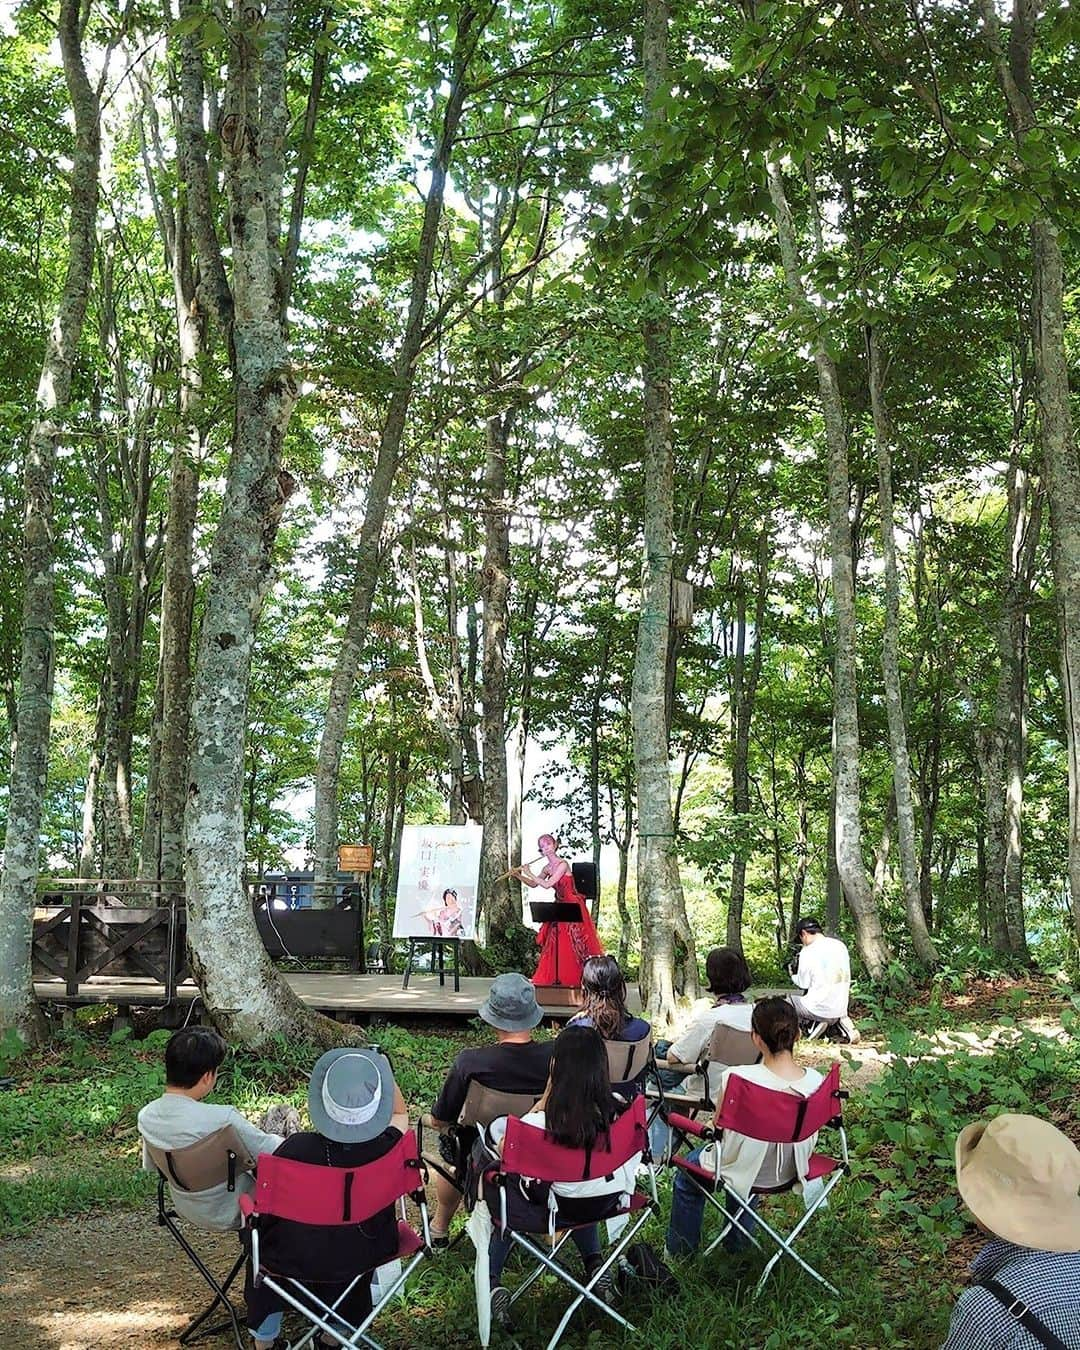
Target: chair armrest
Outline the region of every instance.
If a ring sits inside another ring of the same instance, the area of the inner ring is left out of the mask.
[[[238,1206],[241,1213],[246,1221],[257,1215],[257,1208],[254,1196],[248,1193],[241,1193],[238,1197]]]
[[[696,1137],[709,1139],[714,1137],[714,1131],[711,1124],[699,1122],[687,1116],[672,1112],[667,1115],[667,1123],[674,1129],[686,1134],[690,1134]]]

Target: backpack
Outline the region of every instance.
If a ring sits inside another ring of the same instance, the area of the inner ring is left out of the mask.
[[[679,1282],[674,1273],[647,1243],[637,1243],[630,1246],[619,1263],[617,1279],[620,1294],[624,1296],[645,1291],[672,1295],[678,1292]]]

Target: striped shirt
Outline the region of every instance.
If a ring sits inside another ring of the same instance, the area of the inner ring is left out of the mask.
[[[1080,1350],[1080,1252],[1052,1252],[1025,1248],[994,1238],[980,1251],[971,1267],[973,1285],[960,1293],[951,1318],[949,1334],[942,1350],[1041,1350],[1039,1341],[1026,1330],[992,1292],[976,1284],[981,1278],[995,1278],[1030,1309],[1070,1350]]]

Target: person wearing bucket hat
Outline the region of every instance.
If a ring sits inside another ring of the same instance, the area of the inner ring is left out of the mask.
[[[966,1126],[955,1141],[956,1184],[963,1202],[979,1226],[992,1236],[972,1263],[972,1282],[956,1301],[944,1350],[1080,1350],[1080,1150],[1063,1132],[1045,1120],[1026,1114],[1007,1113]]]
[[[449,1224],[460,1203],[466,1161],[477,1136],[477,1129],[456,1124],[472,1081],[502,1092],[539,1097],[546,1088],[554,1042],[533,1041],[532,1032],[543,1018],[533,983],[521,974],[512,972],[496,976],[477,1015],[495,1030],[496,1044],[459,1052],[425,1123],[440,1131],[456,1131],[454,1181],[436,1173],[437,1210],[431,1225],[432,1241],[438,1248],[447,1246]]]
[[[347,1168],[362,1166],[388,1153],[408,1127],[407,1108],[385,1055],[367,1047],[341,1047],[325,1052],[315,1064],[309,1081],[308,1110],[314,1130],[291,1135],[275,1150],[278,1155],[311,1164]],[[267,1217],[260,1222],[261,1257],[268,1266],[318,1284],[321,1297],[333,1304],[359,1271],[393,1259],[398,1249],[396,1216],[392,1205],[361,1226],[351,1227],[307,1225]],[[252,1285],[249,1264],[245,1291],[248,1319],[256,1350],[269,1350],[279,1333],[284,1303],[270,1290]],[[371,1308],[371,1282],[362,1279],[342,1305],[342,1315],[357,1323]],[[320,1340],[316,1344],[332,1345],[337,1342]]]

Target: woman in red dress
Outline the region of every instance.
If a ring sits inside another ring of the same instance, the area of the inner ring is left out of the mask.
[[[557,856],[557,840],[548,833],[539,837],[538,845],[546,864],[536,876],[527,864],[513,873],[529,888],[541,887],[553,890],[556,902],[576,904],[580,915],[579,921],[542,925],[536,938],[542,952],[533,979],[535,985],[579,986],[584,963],[591,957],[605,953],[589,913],[585,899],[575,889],[570,864]]]

